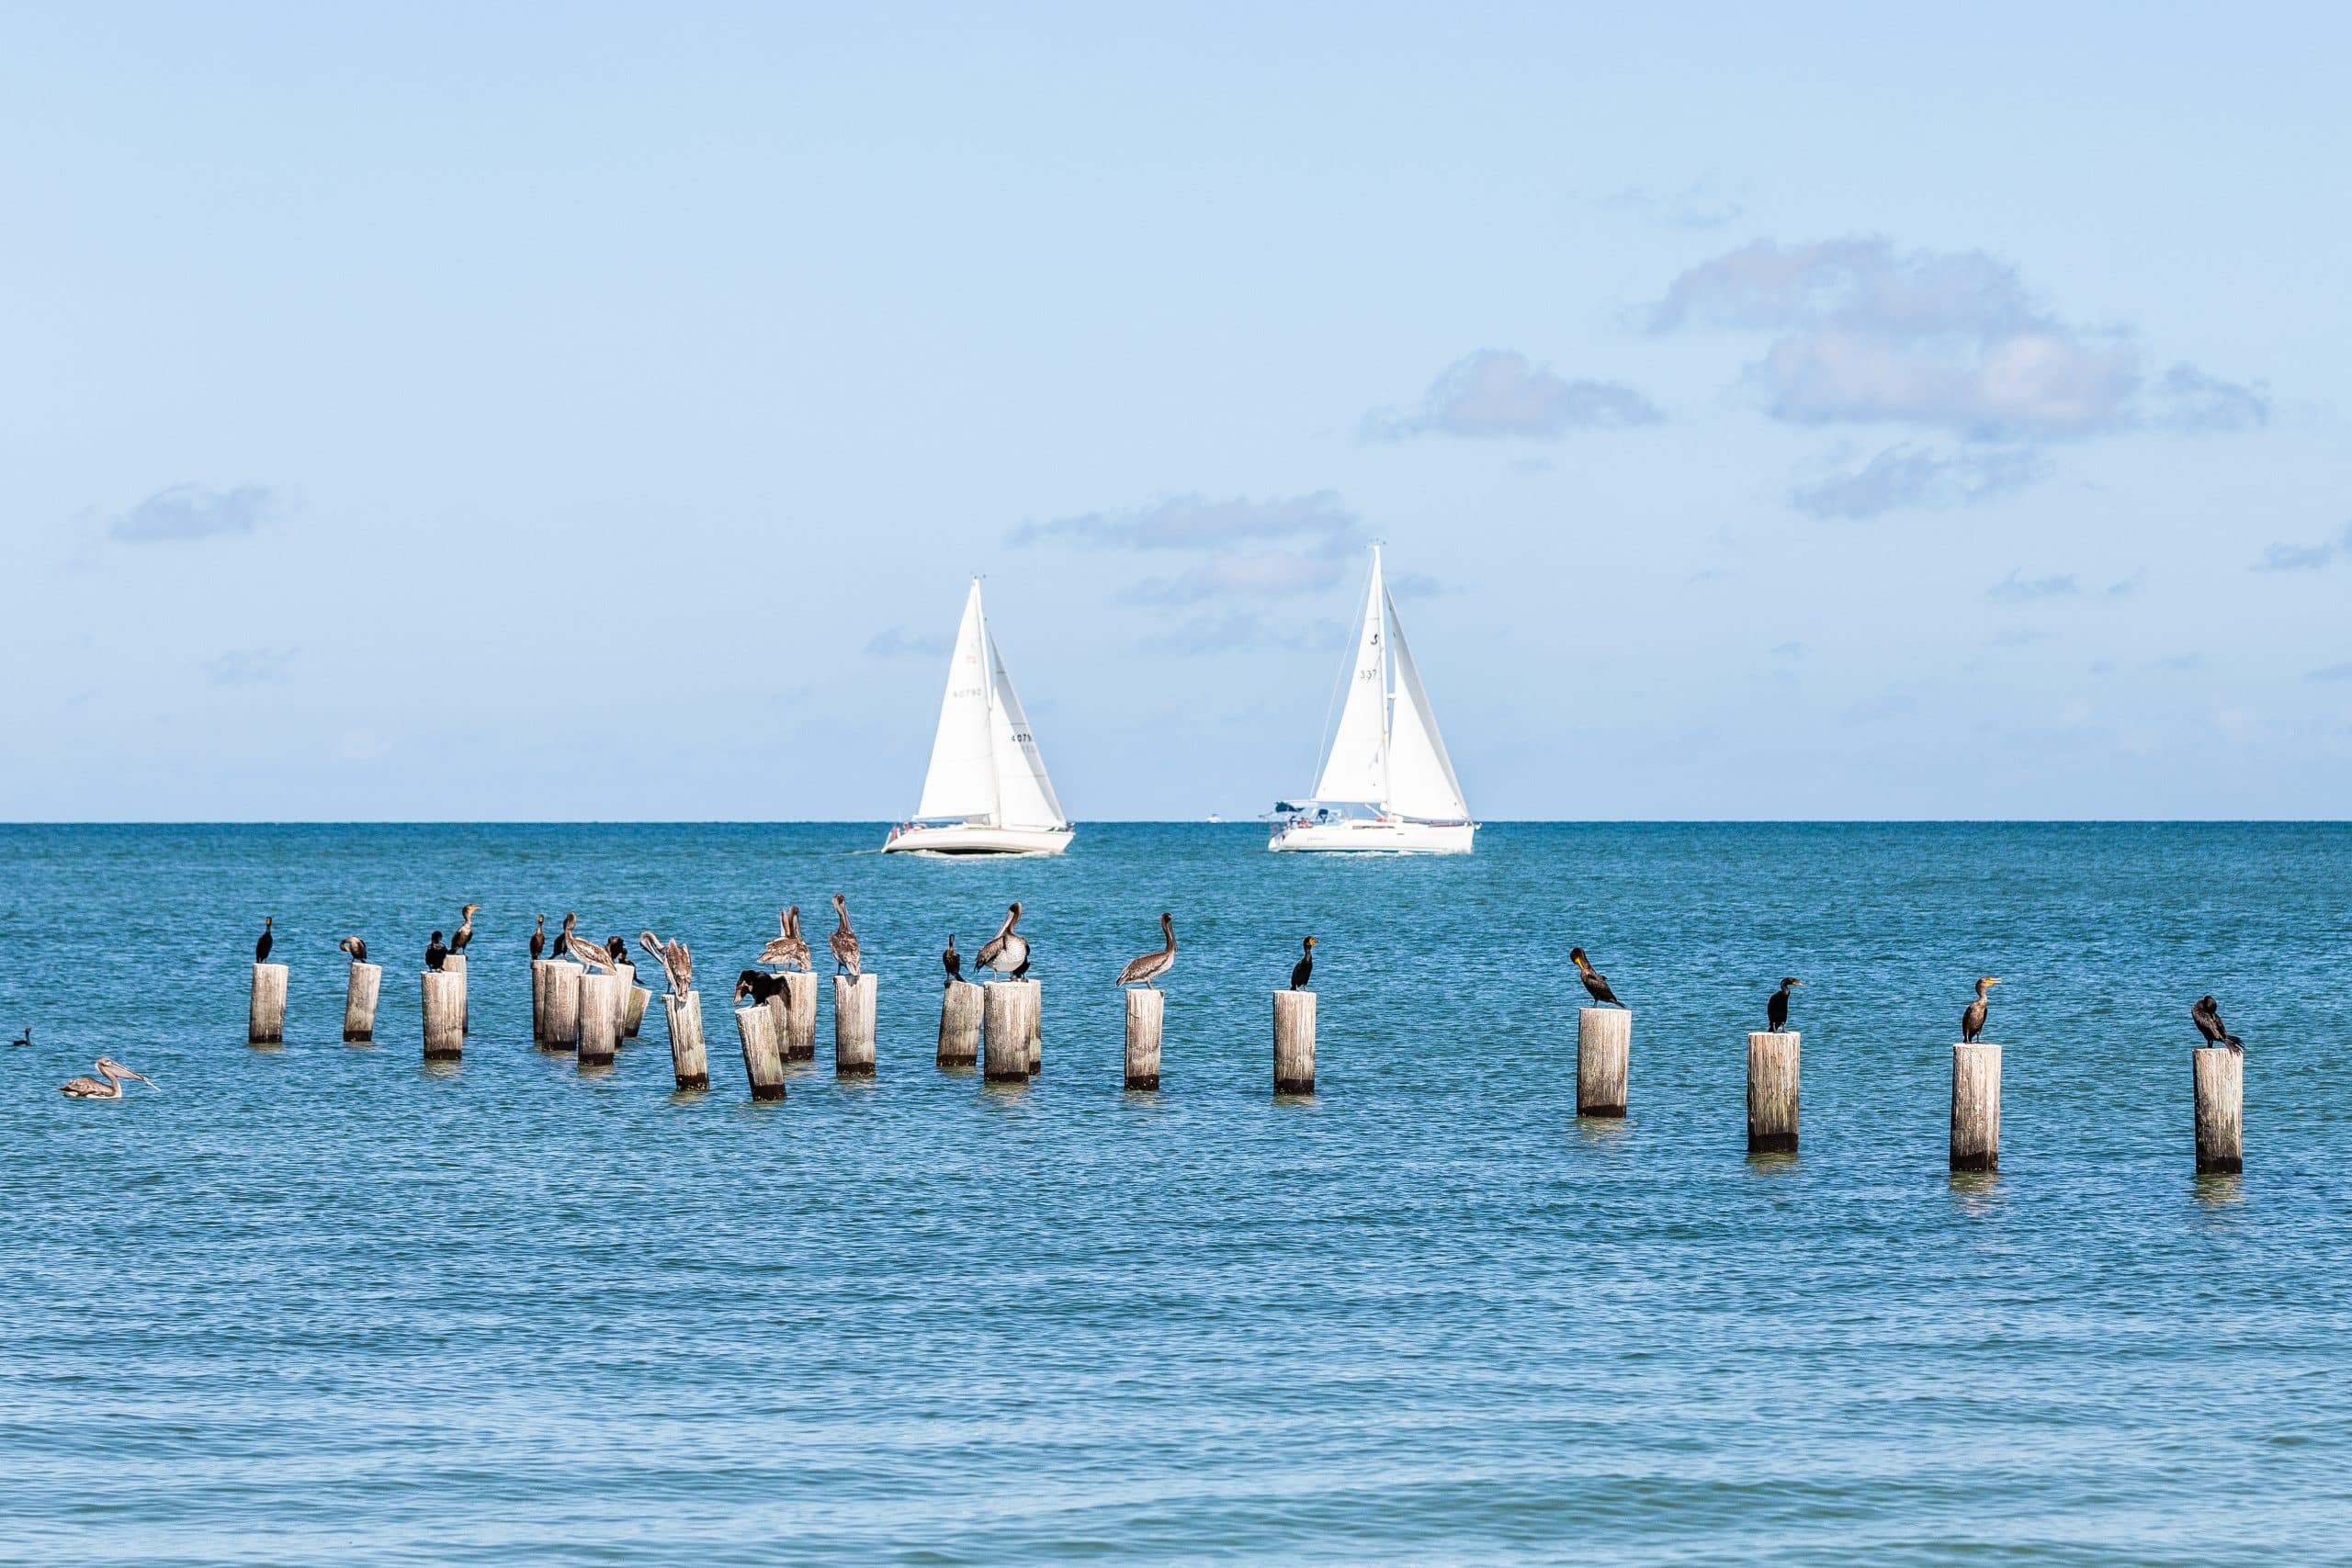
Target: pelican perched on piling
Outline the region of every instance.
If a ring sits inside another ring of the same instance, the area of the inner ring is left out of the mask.
[[[643,931],[639,939],[640,947],[656,960],[662,969],[670,995],[684,997],[691,991],[693,979],[692,959],[687,945],[683,939],[673,939],[666,944],[651,931]]]
[[[812,968],[808,945],[799,932],[797,905],[779,912],[779,935],[768,941],[762,950],[759,960],[762,965],[773,968],[797,968],[805,972]]]
[[[608,971],[614,967],[611,956],[604,948],[580,934],[576,929],[577,913],[567,911],[557,942],[558,957],[570,957],[591,971]]]
[[[367,964],[367,945],[363,938],[354,935],[341,940],[337,944],[338,950],[345,952],[354,964]]]
[[[1317,939],[1310,934],[1304,939],[1302,956],[1294,966],[1291,975],[1290,989],[1295,991],[1306,989],[1311,977],[1313,966],[1313,952]]]
[[[1178,946],[1173,931],[1171,913],[1163,912],[1159,919],[1164,939],[1164,948],[1132,959],[1121,971],[1115,983],[1120,987],[1140,984],[1156,989],[1155,982],[1172,968]]]
[[[463,953],[473,935],[473,917],[481,906],[469,902],[461,907],[461,919],[450,940],[449,950],[452,953]]]
[[[1767,1009],[1768,1021],[1770,1032],[1781,1032],[1785,1029],[1790,1009],[1790,989],[1802,985],[1802,981],[1794,977],[1783,977],[1779,988],[1768,999]]]
[[[266,963],[274,944],[273,931],[274,917],[266,916],[264,931],[257,939],[254,949],[254,963]]]
[[[1962,1023],[1963,1043],[1976,1043],[1986,1021],[1989,1009],[1989,988],[2003,982],[1999,977],[1981,976],[1976,982],[1974,999],[1964,1009]]]
[[[1594,1000],[1601,1005],[1624,1006],[1614,995],[1606,977],[1594,969],[1582,947],[1572,947],[1569,955],[1577,969],[1584,987]]]
[[[2216,999],[2209,993],[2199,998],[2191,1008],[2191,1018],[2207,1044],[2224,1046],[2234,1052],[2243,1052],[2243,1042],[2228,1032],[2219,1012]]]
[[[843,895],[837,893],[831,897],[837,913],[838,929],[829,939],[831,950],[836,961],[837,975],[844,970],[854,977],[861,973],[861,950],[859,942],[852,927]]]
[[[1029,961],[1029,943],[1015,931],[1023,910],[1019,900],[1009,904],[1006,917],[995,937],[982,946],[975,957],[975,968],[1019,978],[1024,974]]]
[[[100,1056],[94,1065],[97,1077],[85,1076],[78,1077],[61,1086],[60,1092],[74,1098],[113,1100],[123,1098],[123,1080],[137,1080],[153,1089],[153,1081],[107,1056]]]

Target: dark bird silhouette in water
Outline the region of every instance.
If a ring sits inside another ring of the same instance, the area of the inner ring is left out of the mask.
[[[1029,945],[1025,938],[1019,935],[1016,929],[1023,913],[1022,903],[1015,901],[1008,906],[1007,915],[996,936],[983,945],[975,958],[975,968],[1021,979],[1025,974],[1029,959]]]
[[[946,976],[945,985],[951,987],[962,979],[962,957],[956,948],[954,936],[951,932],[942,958]]]
[[[461,908],[461,921],[450,938],[450,952],[454,953],[463,953],[473,937],[473,917],[480,908],[478,904],[468,903]]]
[[[13,1045],[23,1047],[32,1045],[32,1028],[28,1024],[17,1038],[9,1043]]]
[[[775,998],[784,995],[786,989],[786,980],[783,975],[766,973],[756,969],[744,969],[740,972],[733,994],[735,1001],[739,1006],[748,999],[753,1003],[763,1004]]]
[[[1624,1006],[1613,993],[1606,977],[1594,969],[1583,949],[1572,946],[1569,956],[1577,967],[1585,988],[1596,1002],[1605,1005]]]
[[[254,946],[254,963],[262,963],[266,961],[274,944],[272,931],[274,917],[266,916],[264,929]]]
[[[443,932],[435,929],[432,933],[425,951],[425,966],[428,971],[441,971],[449,952],[445,942]]]
[[[1768,1021],[1771,1032],[1782,1032],[1785,1028],[1789,1015],[1791,988],[1801,985],[1802,981],[1794,977],[1783,977],[1779,988],[1769,998],[1767,1006]]]
[[[2243,1052],[2243,1043],[2238,1037],[2228,1032],[2219,1011],[2215,998],[2209,994],[2198,999],[2191,1009],[2191,1017],[2200,1034],[2209,1045],[2225,1046],[2233,1051]]]
[[[1163,912],[1159,919],[1165,944],[1161,950],[1146,953],[1132,960],[1122,969],[1115,983],[1121,987],[1139,983],[1155,989],[1157,979],[1165,976],[1171,969],[1175,961],[1178,944],[1173,932],[1171,913]]]
[[[354,964],[367,964],[367,945],[364,939],[355,935],[345,938],[337,945],[339,950],[346,953]]]
[[[1309,934],[1304,940],[1302,956],[1294,966],[1291,973],[1290,990],[1302,990],[1307,987],[1313,970],[1313,950],[1317,943],[1317,938]]]
[[[1980,976],[1975,985],[1975,998],[1964,1009],[1962,1023],[1963,1043],[1976,1043],[1985,1023],[1989,1009],[1989,988],[2003,982],[1997,976]]]
[[[837,912],[838,929],[829,939],[831,950],[836,961],[836,974],[846,972],[854,976],[861,974],[861,951],[859,942],[852,927],[846,908],[845,897],[837,892],[831,899]]]
[[[544,914],[538,914],[535,930],[529,941],[529,957],[534,963],[543,959],[546,948],[545,919]]]

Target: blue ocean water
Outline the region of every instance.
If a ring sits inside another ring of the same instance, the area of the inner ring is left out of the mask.
[[[0,1063],[0,1558],[40,1562],[2267,1562],[2352,1553],[2351,829],[2342,826],[1494,826],[1469,859],[1378,861],[1267,855],[1254,826],[1088,826],[1064,859],[982,863],[880,857],[880,826],[0,828],[0,1036],[36,1033]],[[531,1047],[525,944],[533,914],[573,908],[592,932],[681,932],[702,970],[714,1089],[675,1095],[659,1010],[606,1075]],[[779,1105],[749,1102],[723,993],[789,901],[813,911],[845,891],[881,985],[878,1077],[835,1082],[828,1031]],[[1020,897],[1046,1005],[1043,1076],[1010,1089],[933,1066],[942,939],[973,951]],[[1951,1040],[1975,975],[2003,975],[1987,1036],[2007,1044],[2002,1171],[1957,1179],[1944,1169]],[[1803,976],[1804,1152],[1751,1160],[1743,1147],[1744,1036],[1781,974]],[[2188,1004],[2210,989],[2246,1043],[2247,1174],[2191,1173]],[[1629,1120],[1577,1122],[1570,942],[1585,944],[1635,1012]],[[481,902],[467,1055],[453,1068],[420,1061],[417,954],[466,900]],[[1162,908],[1179,922],[1159,1093],[1123,1092],[1117,964],[1155,943]],[[1318,935],[1318,1093],[1271,1097],[1268,1002],[1306,931]],[[267,912],[293,976],[287,1044],[243,1043],[250,941]],[[357,931],[388,971],[376,1045],[341,1044],[342,936]],[[53,1089],[105,1051],[159,1080],[117,1103],[70,1102]]]

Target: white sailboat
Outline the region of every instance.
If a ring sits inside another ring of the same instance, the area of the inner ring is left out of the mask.
[[[1268,847],[1273,851],[1365,851],[1400,852],[1468,853],[1479,825],[1472,819],[1405,638],[1395,604],[1385,590],[1380,550],[1376,545],[1360,631],[1347,668],[1348,693],[1310,798],[1279,803]]]
[[[1057,854],[1066,850],[1074,833],[1058,803],[998,646],[987,629],[978,579],[973,580],[955,646],[929,767],[914,818],[892,828],[884,851],[951,854]]]

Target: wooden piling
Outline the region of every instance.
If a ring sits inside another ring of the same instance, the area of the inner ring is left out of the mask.
[[[379,1000],[382,970],[380,965],[355,962],[349,965],[345,1010],[342,1037],[345,1043],[372,1043],[375,1016]]]
[[[1025,1056],[1028,1075],[1034,1078],[1042,1069],[1042,986],[1039,980],[1033,978],[1015,982],[1024,988],[1023,1020],[1025,1044]]]
[[[551,963],[546,978],[545,1033],[540,1043],[551,1048],[568,1050],[575,1048],[579,1040],[582,987],[586,971],[571,963]]]
[[[617,975],[597,972],[583,975],[580,984],[578,1035],[577,1040],[579,1063],[582,1067],[612,1064],[619,1040],[624,982]]]
[[[834,981],[834,1023],[836,1077],[872,1077],[876,1072],[876,1036],[877,976],[868,974],[835,976]]]
[[[734,1010],[747,1077],[752,1098],[756,1100],[780,1100],[786,1097],[774,1014],[764,1004],[757,1004]]]
[[[639,1037],[643,1021],[649,1010],[653,992],[646,986],[632,984],[625,998],[623,1033],[624,1039],[634,1039]]]
[[[425,1060],[455,1060],[462,1056],[466,997],[465,976],[461,971],[422,971],[422,989],[424,1032],[424,1056]]]
[[[467,995],[466,1006],[460,1021],[461,1034],[470,1034],[469,987],[467,984],[468,964],[465,954],[452,953],[444,957],[443,971],[459,976],[460,991]]]
[[[978,1061],[983,1016],[983,997],[980,986],[961,980],[947,983],[943,995],[936,1054],[936,1066],[941,1068],[969,1067]]]
[[[1956,1172],[1997,1170],[2000,1136],[2001,1089],[2001,1045],[1979,1043],[1954,1044],[1951,1122],[1950,1168]]]
[[[702,1090],[710,1087],[698,993],[690,992],[683,996],[664,995],[664,1007],[673,1055],[675,1084],[678,1090]]]
[[[1165,993],[1150,987],[1135,987],[1125,990],[1125,1087],[1132,1090],[1155,1090],[1159,1088]]]
[[[252,987],[249,1006],[249,1044],[277,1043],[283,1043],[288,986],[288,967],[284,964],[255,963],[253,967]]]
[[[1801,1032],[1792,1031],[1750,1032],[1747,1036],[1747,1146],[1750,1153],[1794,1153],[1799,1147],[1801,1055]]]
[[[2215,1045],[2192,1051],[2196,1159],[2198,1174],[2237,1174],[2243,1172],[2243,1051]]]
[[[813,1061],[816,1055],[816,1023],[818,1009],[818,976],[812,972],[793,972],[785,973],[784,1032],[780,1037],[779,1047],[784,1061]]]
[[[624,1042],[632,1037],[636,1032],[628,1027],[628,1010],[633,999],[636,987],[636,971],[633,964],[623,964],[616,966],[616,972],[622,983],[619,997],[617,1026],[617,1038]]]
[[[551,972],[559,966],[555,960],[535,959],[530,962],[531,995],[531,1027],[534,1044],[548,1044],[547,1019],[548,984]]]
[[[1302,988],[1273,991],[1273,1093],[1312,1095],[1315,1088],[1315,1062],[1317,1006],[1316,993]]]
[[[1577,1033],[1577,1114],[1581,1117],[1623,1119],[1627,1113],[1631,1024],[1630,1010],[1619,1007],[1595,1007],[1579,1009]]]
[[[1024,1082],[1029,1077],[1026,1012],[1029,999],[1027,986],[1020,981],[998,980],[983,985],[985,1059],[984,1077],[989,1082]]]

